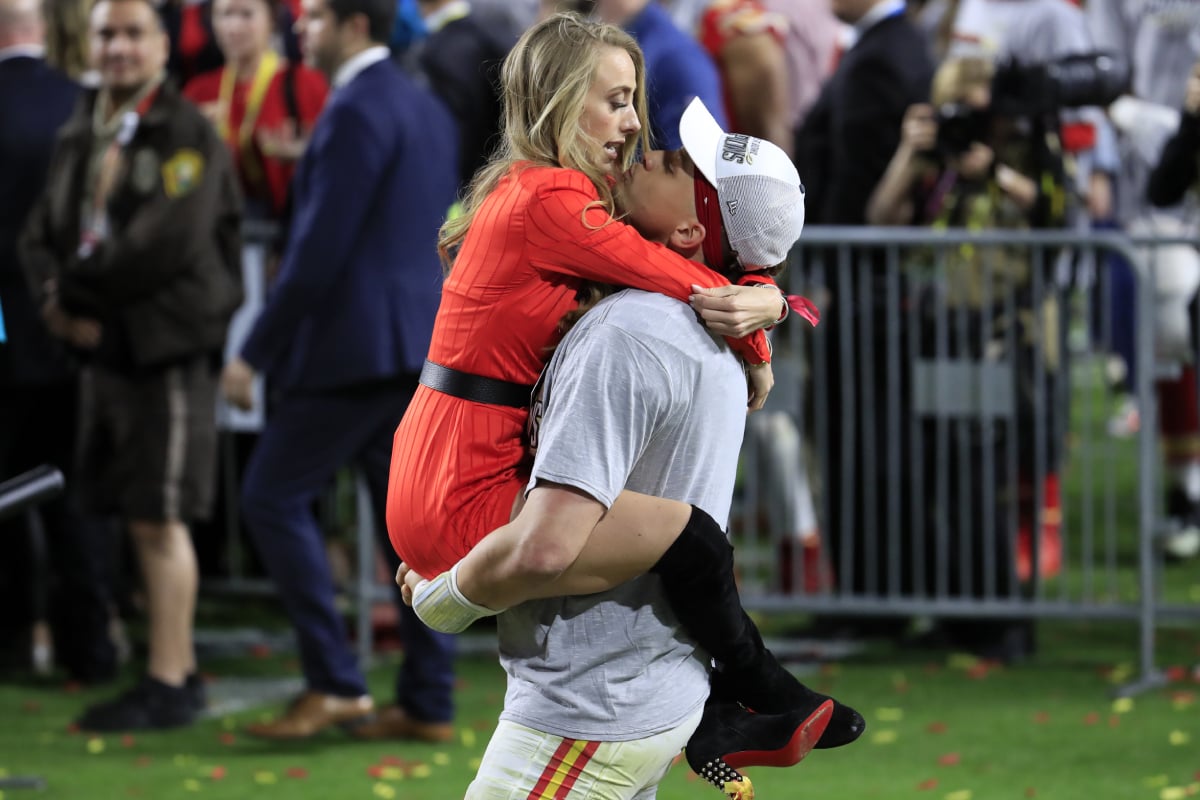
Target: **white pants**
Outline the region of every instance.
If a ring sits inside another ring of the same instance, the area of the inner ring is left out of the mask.
[[[465,800],[654,800],[658,786],[698,725],[702,715],[702,707],[675,729],[644,739],[621,742],[590,742],[559,737],[506,721],[500,722],[487,747],[476,777],[467,789]]]

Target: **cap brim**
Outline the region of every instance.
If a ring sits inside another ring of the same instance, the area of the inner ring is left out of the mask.
[[[721,142],[726,133],[720,126],[699,97],[695,97],[682,114],[679,125],[679,132],[681,141],[690,158],[709,182],[715,186],[717,181],[716,166],[720,156]]]

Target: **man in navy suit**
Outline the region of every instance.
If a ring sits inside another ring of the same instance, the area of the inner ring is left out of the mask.
[[[43,324],[17,260],[17,236],[45,183],[57,131],[70,115],[79,93],[79,86],[43,60],[45,31],[39,0],[0,0],[0,169],[0,308],[7,330],[7,342],[0,344],[0,481],[45,462],[56,465],[70,477],[76,430],[76,376],[65,359],[62,348],[53,343]],[[63,498],[43,506],[39,515],[45,523],[49,556],[59,590],[51,599],[50,620],[59,636],[55,646],[57,660],[75,679],[91,682],[112,678],[116,670],[115,650],[108,636],[110,598],[103,566],[108,546],[102,531],[79,511],[72,498]],[[5,585],[0,641],[12,624],[23,636],[27,625],[41,610],[28,607],[31,595],[29,561],[23,556],[25,539],[0,530],[0,537],[18,551],[7,550],[0,581]]]
[[[306,691],[279,720],[249,727],[251,734],[274,739],[302,739],[334,724],[345,724],[363,736],[445,741],[452,735],[452,639],[428,630],[397,597],[405,656],[397,681],[397,705],[372,718],[374,706],[334,602],[334,584],[311,503],[343,465],[354,463],[363,471],[371,491],[381,551],[396,562],[385,531],[384,510],[393,433],[411,398],[429,344],[442,278],[436,247],[438,229],[457,189],[457,132],[448,111],[429,93],[415,85],[389,57],[387,46],[395,5],[394,0],[304,0],[297,27],[307,62],[329,74],[333,91],[295,176],[295,217],[279,277],[239,356],[227,364],[221,380],[227,399],[248,408],[254,374],[263,373],[280,394],[248,465],[242,489],[243,515],[298,634]]]

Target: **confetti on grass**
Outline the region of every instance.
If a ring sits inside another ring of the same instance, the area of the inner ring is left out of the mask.
[[[1190,735],[1186,732],[1179,730],[1174,730],[1169,733],[1168,740],[1172,746],[1182,746],[1187,745],[1190,741]]]
[[[103,739],[98,737],[92,737],[87,740],[86,747],[88,753],[94,755],[98,755],[104,752],[105,748],[105,743]]]
[[[959,764],[961,760],[960,754],[952,751],[951,753],[947,753],[939,757],[938,761],[939,765],[946,766],[953,766]]]
[[[934,734],[936,735],[945,733],[947,729],[947,724],[944,722],[936,721],[929,724],[926,729],[928,733]]]
[[[876,732],[872,735],[871,740],[873,744],[882,745],[886,745],[894,743],[897,739],[897,731],[889,729],[885,729]]]
[[[255,782],[261,785],[271,785],[277,783],[278,779],[274,773],[270,771],[262,770],[255,772],[254,777]]]
[[[939,781],[935,778],[931,778],[925,780],[920,783],[916,787],[918,791],[931,791],[937,788]]]
[[[879,708],[876,712],[877,719],[884,722],[896,722],[903,719],[904,713],[902,709],[898,708]]]
[[[373,785],[372,791],[375,796],[381,798],[384,800],[390,800],[396,796],[396,792],[394,788],[387,784],[381,783],[377,783]]]
[[[972,791],[968,789],[964,789],[947,793],[945,796],[945,800],[971,800],[972,796]]]

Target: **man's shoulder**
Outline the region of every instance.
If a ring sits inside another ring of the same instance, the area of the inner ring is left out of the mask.
[[[625,289],[605,299],[581,318],[569,335],[586,336],[597,329],[604,328],[616,335],[631,341],[654,342],[653,349],[666,345],[685,352],[694,352],[699,345],[706,351],[715,342],[698,320],[689,305],[664,295],[633,289]]]

